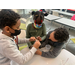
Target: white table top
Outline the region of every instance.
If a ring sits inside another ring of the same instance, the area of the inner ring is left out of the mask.
[[[65,25],[70,27],[75,28],[75,21],[65,18],[62,18],[54,21]]]
[[[51,10],[51,11],[60,13],[64,15],[71,16],[75,15],[74,14],[63,11],[65,12],[62,11],[56,10]]]
[[[51,21],[51,20],[55,20],[60,18],[62,17],[59,17],[52,15],[49,14],[47,17],[44,18],[47,19]]]
[[[66,50],[64,48],[59,55],[55,58],[46,58],[39,55],[34,55],[32,59],[28,61],[25,65],[75,65],[75,56]],[[24,54],[29,51],[29,48],[26,48],[20,51]],[[46,49],[44,48],[40,49],[46,51]]]

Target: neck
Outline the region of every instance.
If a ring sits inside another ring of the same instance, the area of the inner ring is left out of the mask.
[[[34,27],[34,23],[33,22],[32,26],[34,29],[38,29]]]
[[[9,34],[5,32],[2,32],[2,34],[3,34],[12,38],[14,37]]]

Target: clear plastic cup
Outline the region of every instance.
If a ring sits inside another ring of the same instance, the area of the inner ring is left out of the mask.
[[[48,44],[45,46],[46,50],[50,50],[51,48],[52,47]]]

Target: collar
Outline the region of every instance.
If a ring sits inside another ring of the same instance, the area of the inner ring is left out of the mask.
[[[32,23],[32,27],[35,29],[38,29],[34,27],[34,23]]]

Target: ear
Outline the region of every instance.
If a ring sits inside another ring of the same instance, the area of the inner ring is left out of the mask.
[[[9,33],[10,30],[9,26],[5,26],[4,28],[5,32]]]

